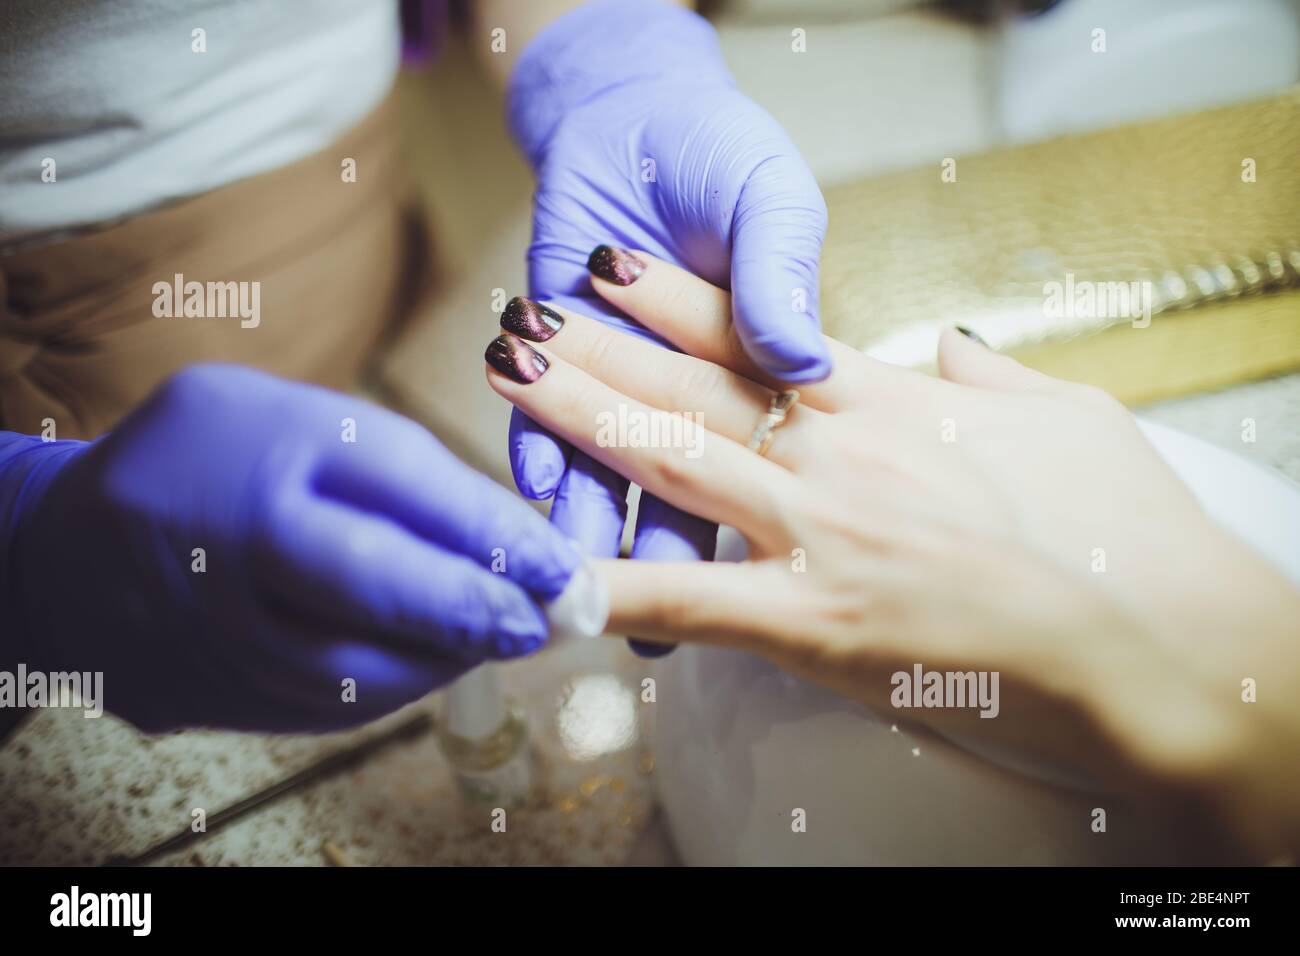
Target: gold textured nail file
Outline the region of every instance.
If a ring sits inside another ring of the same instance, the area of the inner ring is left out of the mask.
[[[826,332],[879,358],[931,368],[939,330],[956,323],[971,328],[991,344],[1050,374],[1100,385],[1131,404],[1300,369],[1300,85],[1276,97],[959,158],[946,178],[941,156],[933,165],[828,189],[831,224],[823,256],[821,310]]]

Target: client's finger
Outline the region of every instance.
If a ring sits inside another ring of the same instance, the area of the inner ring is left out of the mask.
[[[638,402],[551,353],[545,353],[507,332],[489,344],[485,357],[491,368],[488,375],[491,387],[548,429],[674,506],[714,522],[730,524],[762,544],[773,544],[774,525],[772,515],[799,502],[798,480],[792,473],[689,419]]]
[[[606,631],[615,634],[635,634],[656,642],[681,642],[725,645],[758,651],[768,642],[767,634],[775,622],[788,620],[792,612],[788,600],[789,589],[771,579],[771,566],[759,563],[639,562],[619,560],[595,561],[596,572],[604,578],[610,597],[610,614]]]
[[[689,413],[714,432],[745,445],[771,401],[772,390],[717,365],[611,329],[600,322],[570,311],[516,296],[508,304],[501,318],[501,328],[530,342],[544,343],[547,350],[623,393],[656,408]],[[806,457],[807,449],[800,447],[807,433],[799,425],[821,412],[796,406],[767,457],[788,467]]]
[[[594,290],[601,296],[690,355],[725,368],[777,391],[786,387],[760,370],[750,359],[733,324],[730,294],[674,265],[639,251],[632,253],[602,245],[592,252],[588,265]],[[833,412],[859,402],[865,376],[878,364],[840,342],[826,338],[835,371],[823,382],[799,385],[802,405]]]
[[[938,363],[940,374],[944,379],[960,384],[1003,391],[1023,391],[1051,385],[1055,380],[1012,359],[993,351],[976,335],[967,329],[946,329],[941,333],[938,348]]]
[[[536,500],[543,500],[553,495],[566,471],[570,450],[516,409],[512,413],[508,433],[509,454],[512,472],[518,490],[526,497]]]
[[[576,450],[555,494],[550,515],[551,523],[577,544],[584,554],[597,557],[613,557],[619,554],[627,512],[628,480],[580,451]]]

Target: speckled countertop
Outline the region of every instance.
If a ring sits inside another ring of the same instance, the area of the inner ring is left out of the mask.
[[[1300,375],[1290,375],[1269,380],[1245,384],[1219,392],[1197,395],[1153,404],[1137,410],[1139,414],[1160,423],[1200,437],[1239,456],[1275,470],[1300,483]],[[1254,420],[1254,442],[1243,441],[1243,419]]]
[[[642,674],[654,665],[640,662],[617,640],[572,646],[501,667],[503,684],[528,711],[544,789],[532,805],[508,812],[505,833],[492,830],[491,808],[464,802],[434,733],[390,746],[355,768],[302,789],[156,861],[158,865],[324,865],[323,843],[332,841],[356,865],[603,865],[623,863],[632,854],[649,863],[666,860],[667,844],[655,839],[637,849],[654,812],[650,781],[654,761],[645,741],[651,723],[638,694]],[[0,748],[0,864],[96,865],[116,856],[130,857],[189,827],[196,807],[210,814],[310,764],[320,757],[439,704],[436,694],[365,728],[322,736],[278,736],[199,731],[148,737],[110,716],[86,720],[79,710],[46,710],[33,714]]]

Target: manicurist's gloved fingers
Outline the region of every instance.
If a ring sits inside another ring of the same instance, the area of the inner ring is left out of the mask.
[[[790,145],[788,151],[777,153],[756,166],[742,187],[733,218],[731,285],[733,321],[747,353],[763,370],[778,380],[795,384],[821,381],[831,373],[831,359],[821,334],[818,313],[819,258],[827,222],[826,204],[812,175]],[[771,135],[785,138],[778,128]]]
[[[510,460],[513,478],[519,491],[527,497],[536,500],[544,500],[555,494],[566,471],[571,450],[566,444],[539,426],[517,409],[512,409],[508,435]]]
[[[716,549],[717,525],[677,509],[651,494],[643,493],[639,500],[636,531],[631,556],[634,561],[712,561]],[[639,640],[634,635],[629,637],[629,644],[639,656],[652,658],[665,655],[672,649],[672,645]]]
[[[558,358],[512,335],[504,334],[488,345],[489,382],[497,392],[570,443],[673,506],[717,523],[728,523],[744,533],[769,525],[768,517],[798,488],[794,474],[693,422],[678,422],[684,433],[682,443],[640,443],[612,441],[602,425],[622,416],[646,422],[662,417],[665,411],[644,405]]]
[[[545,641],[547,629],[543,613],[520,586],[463,556],[451,553],[381,515],[359,511],[349,505],[307,492],[283,495],[273,506],[256,546],[259,583],[279,605],[297,610],[310,619],[325,619],[355,630],[358,636],[379,637],[412,649],[426,649],[429,655],[452,655],[469,661],[526,654]]]
[[[321,494],[384,516],[422,538],[435,542],[546,599],[559,595],[581,558],[571,543],[530,506],[483,475],[468,467],[416,425],[396,418],[396,427],[388,428],[376,420],[368,438],[358,422],[358,443],[333,450],[325,457],[313,482]]]
[[[619,554],[627,512],[627,496],[629,481],[610,468],[575,448],[569,467],[554,498],[550,518],[555,528],[573,540],[583,554],[594,557],[614,557]]]

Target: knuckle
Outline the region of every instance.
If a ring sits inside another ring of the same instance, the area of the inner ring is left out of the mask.
[[[653,450],[646,464],[646,468],[651,478],[658,483],[659,487],[673,487],[688,488],[698,485],[698,473],[695,462],[687,458],[681,449],[667,448],[658,448]]]
[[[617,345],[617,336],[623,334],[593,321],[591,325],[591,333],[583,338],[572,354],[572,363],[594,374],[606,369],[614,369],[618,367],[617,357],[614,353]]]
[[[697,410],[709,406],[714,399],[721,397],[724,381],[717,367],[702,362],[686,360],[676,375],[670,390],[670,397],[680,410]]]
[[[699,288],[695,283],[675,281],[660,283],[656,293],[658,310],[663,314],[676,316],[699,313],[700,309],[698,298]]]
[[[754,365],[734,325],[729,324],[723,338],[722,361],[724,366],[733,370],[742,370]]]
[[[556,399],[555,416],[544,416],[547,422],[558,421],[559,424],[572,426],[575,432],[582,436],[593,440],[599,425],[598,417],[603,413],[616,413],[616,409],[603,407],[607,404],[603,399],[594,382],[588,381],[575,381],[570,388],[557,390],[560,396]]]

